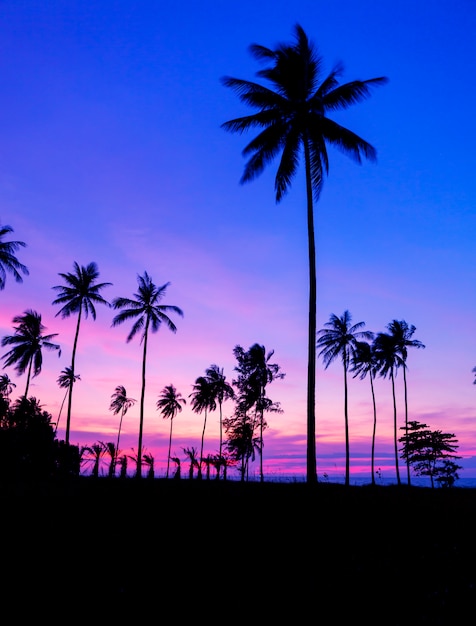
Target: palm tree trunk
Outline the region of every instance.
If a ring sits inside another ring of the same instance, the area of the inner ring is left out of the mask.
[[[200,457],[200,463],[198,471],[198,478],[201,478],[202,474],[203,451],[204,443],[204,439],[206,426],[207,416],[207,409],[205,406],[205,411],[204,422],[202,432],[201,442]]]
[[[146,368],[147,346],[149,319],[147,319],[144,334],[144,344],[142,368],[142,381],[140,405],[140,412],[139,435],[138,442],[137,463],[136,478],[141,479],[142,457],[142,447],[143,431],[144,409],[145,390],[146,380]]]
[[[311,176],[309,142],[305,136],[304,143],[307,201],[308,248],[309,266],[309,300],[308,333],[308,361],[307,384],[307,483],[317,483],[315,427],[315,389],[316,367],[316,314],[317,302],[316,279],[316,258],[314,224],[313,193]]]
[[[71,378],[74,382],[75,368],[75,359],[80,325],[82,310],[81,305],[79,308],[78,317],[73,348],[71,366]],[[68,400],[67,421],[66,425],[65,442],[67,446],[69,444],[70,436],[70,428],[71,414],[72,402],[73,384],[70,384],[68,391]]]
[[[27,399],[27,396],[29,388],[31,376],[31,370],[32,368],[33,356],[30,360],[28,368],[27,380],[26,385],[24,397]]]
[[[406,371],[405,362],[403,365],[404,393],[405,411],[405,434],[408,441],[408,413],[407,390]],[[410,464],[408,455],[406,459],[407,473],[407,482],[409,486],[411,485]]]
[[[398,455],[397,432],[397,412],[396,403],[395,386],[393,369],[391,373],[392,389],[393,400],[394,420],[394,445],[395,459],[396,473],[397,481],[398,485],[401,485],[400,473],[399,470]]]
[[[166,477],[168,480],[169,476],[169,468],[170,460],[171,448],[172,436],[173,420],[173,416],[171,416],[170,425],[169,441],[168,452],[167,466]]]
[[[371,467],[372,481],[372,485],[375,485],[375,471],[374,467],[375,455],[376,426],[376,406],[374,389],[372,372],[370,372],[370,379],[371,389],[373,404],[373,431],[372,436],[371,459]]]
[[[349,487],[350,481],[350,455],[349,432],[348,407],[348,394],[347,371],[347,356],[344,351],[343,367],[344,365],[344,404],[345,426],[345,444],[346,450],[345,473],[345,485]]]

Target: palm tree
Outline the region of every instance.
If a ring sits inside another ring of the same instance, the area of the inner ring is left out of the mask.
[[[351,360],[351,369],[354,373],[354,378],[358,376],[362,381],[368,374],[370,382],[373,407],[373,426],[371,452],[371,475],[372,485],[375,485],[375,451],[376,429],[377,419],[374,386],[373,382],[379,369],[380,365],[378,361],[372,344],[365,342],[359,341],[355,344]]]
[[[222,407],[224,402],[228,399],[234,399],[235,396],[233,388],[226,380],[226,376],[224,374],[224,369],[213,363],[208,369],[207,367],[205,374],[211,388],[211,396],[218,402],[220,413],[219,421],[220,425],[220,434],[219,455],[221,456],[222,452],[223,438],[223,422]],[[215,410],[214,408],[210,410]]]
[[[189,479],[191,480],[193,479],[194,469],[197,468],[198,470],[199,462],[197,458],[197,449],[193,446],[191,447],[183,447],[182,449],[188,459],[190,463],[189,470]]]
[[[182,393],[178,392],[174,385],[170,384],[165,386],[162,390],[156,404],[157,408],[161,413],[164,419],[170,418],[170,424],[169,443],[167,461],[167,467],[166,478],[169,478],[169,470],[171,450],[173,420],[176,415],[181,412],[183,407],[186,403],[186,399],[182,397]]]
[[[8,399],[11,393],[16,386],[16,384],[12,382],[7,373],[0,376],[0,396]]]
[[[71,385],[78,380],[80,380],[80,375],[74,373],[71,367],[65,367],[61,372],[57,379],[57,382],[60,388],[66,389],[60,408],[58,419],[55,426],[55,434],[56,434],[58,427],[63,407]]]
[[[401,485],[398,456],[398,438],[397,415],[396,397],[395,388],[395,377],[399,367],[406,367],[398,350],[394,337],[389,334],[384,332],[379,332],[376,336],[373,343],[373,347],[376,358],[379,364],[379,374],[384,378],[389,377],[392,385],[393,411],[394,441],[394,448],[397,485]]]
[[[140,413],[139,434],[137,458],[137,478],[141,478],[142,448],[145,392],[146,380],[146,369],[147,351],[149,330],[154,333],[158,331],[163,322],[175,334],[177,327],[166,313],[171,312],[184,316],[182,311],[178,306],[160,304],[170,284],[169,282],[159,287],[154,284],[148,273],[144,272],[143,276],[138,276],[139,291],[134,294],[135,299],[119,297],[114,299],[112,305],[115,310],[123,309],[114,318],[112,324],[113,328],[129,320],[135,320],[127,339],[128,344],[137,333],[141,332],[141,343],[143,343],[142,374],[142,381],[140,405]]]
[[[369,331],[360,331],[365,325],[364,321],[351,325],[352,316],[347,309],[341,317],[331,314],[330,319],[318,333],[317,348],[321,348],[319,355],[323,360],[326,369],[336,358],[340,357],[342,361],[344,370],[344,406],[345,428],[346,461],[345,484],[348,487],[350,479],[350,455],[349,434],[348,411],[348,393],[347,374],[355,348],[356,344],[359,340],[371,340],[374,334]]]
[[[115,465],[119,451],[120,436],[123,418],[128,410],[130,408],[135,404],[136,400],[132,398],[128,398],[125,387],[121,385],[116,386],[114,393],[111,396],[111,401],[109,410],[113,411],[113,415],[121,414],[120,417],[116,447],[116,457],[114,460],[114,465]]]
[[[260,133],[243,149],[243,156],[249,157],[240,183],[252,181],[276,158],[281,155],[275,179],[276,203],[280,202],[289,189],[298,169],[299,157],[303,154],[306,180],[309,271],[308,373],[307,378],[307,482],[317,482],[315,429],[316,315],[316,260],[313,204],[318,201],[329,166],[327,145],[335,147],[360,164],[363,158],[376,161],[376,149],[357,135],[330,118],[326,114],[345,109],[369,97],[373,87],[385,84],[388,78],[382,77],[339,84],[338,80],[343,71],[342,64],[337,64],[327,76],[322,75],[323,58],[298,23],[294,28],[295,40],[293,44],[279,44],[274,50],[255,44],[250,47],[250,52],[255,59],[269,63],[268,67],[257,72],[257,76],[270,82],[272,89],[254,82],[225,76],[221,83],[233,90],[241,101],[257,110],[255,114],[234,119],[221,125],[226,131],[241,133],[257,128]]]
[[[408,435],[408,409],[406,372],[407,368],[406,364],[408,353],[408,348],[425,348],[425,345],[420,341],[412,338],[416,328],[414,325],[410,325],[404,320],[394,320],[387,325],[387,329],[395,341],[396,347],[399,352],[403,362],[404,399],[405,407],[405,434]],[[410,468],[410,464],[408,456],[406,461],[407,473],[407,484],[411,485]]]
[[[29,275],[29,271],[27,267],[18,261],[14,253],[21,247],[26,247],[25,243],[21,241],[3,241],[3,238],[14,231],[11,226],[5,225],[0,225],[0,291],[5,288],[7,271],[12,275],[17,283],[23,283],[23,278],[20,273],[20,272],[27,276]]]
[[[201,478],[203,455],[204,439],[206,427],[208,411],[216,409],[216,402],[213,390],[212,384],[207,376],[199,376],[195,381],[192,393],[188,396],[192,398],[191,405],[193,411],[198,414],[204,412],[204,419],[201,438],[200,461],[198,472],[198,477]]]
[[[12,346],[14,347],[2,356],[5,362],[5,367],[14,365],[17,373],[21,375],[27,372],[27,379],[24,397],[27,398],[28,391],[30,383],[30,379],[36,377],[41,373],[43,360],[42,349],[53,350],[57,351],[59,357],[61,354],[61,349],[59,345],[52,342],[52,339],[57,336],[57,333],[46,335],[41,334],[47,329],[42,323],[40,313],[30,309],[25,311],[23,315],[13,317],[13,323],[19,325],[14,327],[15,331],[13,335],[2,337],[1,346]]]
[[[476,384],[476,365],[472,370],[473,373],[475,373],[475,381],[474,379],[473,384]]]
[[[111,305],[101,296],[100,291],[113,283],[106,282],[96,283],[99,276],[98,265],[94,262],[89,263],[86,267],[73,262],[74,273],[59,273],[66,285],[59,285],[52,287],[60,295],[53,301],[53,305],[63,305],[56,315],[65,318],[69,317],[73,314],[77,314],[77,321],[71,360],[72,377],[75,375],[75,360],[80,326],[83,313],[86,319],[90,315],[96,321],[96,304],[102,304],[109,307]],[[69,385],[67,419],[65,441],[69,445],[73,385]]]

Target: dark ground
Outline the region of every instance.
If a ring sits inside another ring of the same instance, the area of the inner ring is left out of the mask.
[[[376,624],[383,626],[443,625],[476,624],[476,490],[463,488],[439,489],[399,486],[362,487],[325,484],[248,483],[208,481],[118,480],[83,478],[69,483],[13,485],[0,485],[2,504],[2,558],[0,588],[0,605],[7,614],[13,609],[16,616],[12,623],[35,623],[46,619],[48,624],[159,622],[187,623],[222,622],[277,624]]]

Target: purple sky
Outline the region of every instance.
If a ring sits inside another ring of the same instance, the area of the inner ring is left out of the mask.
[[[166,465],[169,424],[155,408],[160,390],[171,383],[188,399],[194,380],[215,362],[232,382],[235,344],[247,348],[257,341],[271,351],[287,376],[269,387],[270,398],[281,403],[283,414],[269,416],[264,449],[265,472],[305,473],[308,265],[303,171],[284,200],[276,206],[274,194],[275,165],[249,185],[238,184],[245,162],[240,152],[252,136],[231,136],[219,127],[223,122],[250,112],[219,80],[224,74],[252,80],[260,67],[247,52],[251,42],[268,46],[291,41],[294,23],[300,23],[323,55],[329,71],[339,59],[344,63],[343,81],[388,75],[389,85],[377,88],[370,99],[340,114],[338,119],[377,148],[379,162],[359,165],[331,150],[330,173],[316,209],[318,304],[318,328],[347,309],[371,331],[381,332],[392,319],[407,320],[427,349],[409,351],[408,374],[410,417],[458,437],[465,477],[476,476],[476,387],[472,370],[476,363],[474,242],[476,233],[474,158],[476,97],[471,72],[476,56],[476,6],[468,0],[378,2],[242,1],[239,6],[222,2],[25,2],[0,5],[0,222],[14,227],[13,237],[28,244],[17,256],[31,272],[19,286],[8,276],[0,311],[0,336],[12,334],[12,318],[30,308],[40,312],[48,333],[57,333],[63,355],[45,354],[42,374],[33,380],[30,391],[56,419],[63,395],[55,380],[70,362],[75,320],[56,317],[53,286],[63,282],[57,274],[96,261],[101,279],[114,284],[102,293],[108,300],[137,292],[137,275],[147,271],[157,285],[171,283],[163,303],[177,305],[185,312],[175,335],[164,328],[150,338],[143,445],[155,458],[159,476]],[[137,338],[127,345],[128,325],[111,328],[114,311],[99,306],[97,320],[83,320],[75,369],[82,376],[74,390],[71,443],[115,441],[119,420],[108,408],[116,385],[125,385],[128,395],[139,400],[142,348]],[[344,458],[343,378],[338,361],[326,370],[318,360],[316,417],[318,473],[342,478]],[[350,383],[351,474],[369,473],[372,415],[369,380]],[[377,379],[377,464],[388,478],[394,477],[391,386],[388,379]],[[172,450],[182,457],[182,446],[199,446],[204,416],[192,413],[189,403],[174,421]],[[125,416],[120,446],[127,452],[137,447],[139,402]],[[208,417],[205,452],[218,451],[218,412]],[[399,422],[404,425],[402,375],[397,376]],[[26,377],[18,378],[12,367],[6,371],[17,385],[12,398],[23,393]],[[64,436],[65,412],[58,433]]]

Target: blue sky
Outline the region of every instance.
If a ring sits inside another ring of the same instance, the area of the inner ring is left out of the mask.
[[[268,394],[282,405],[283,415],[270,415],[264,454],[267,471],[305,472],[307,324],[307,242],[303,172],[298,175],[287,197],[277,206],[273,195],[275,166],[247,186],[239,184],[245,161],[240,153],[251,136],[232,136],[219,127],[225,121],[250,112],[219,81],[224,74],[252,80],[260,67],[247,51],[251,42],[269,46],[292,39],[294,23],[300,23],[322,53],[329,71],[338,60],[344,63],[343,81],[387,76],[390,83],[375,90],[369,100],[339,114],[338,120],[377,147],[378,162],[359,165],[331,150],[330,171],[316,209],[318,327],[346,309],[369,330],[382,332],[392,319],[406,319],[426,348],[409,354],[408,370],[410,417],[457,436],[466,476],[476,475],[476,387],[471,369],[476,365],[474,240],[476,233],[476,185],[473,172],[476,100],[471,71],[475,60],[476,7],[471,0],[402,2],[241,2],[238,6],[223,2],[1,2],[0,6],[0,134],[0,222],[14,227],[14,237],[28,244],[18,257],[31,271],[20,286],[9,280],[1,296],[0,335],[12,334],[12,317],[31,307],[40,312],[49,333],[57,332],[63,355],[45,354],[43,370],[30,390],[56,418],[63,395],[55,380],[71,358],[74,321],[57,318],[52,286],[62,283],[58,273],[72,271],[73,263],[97,262],[101,280],[113,283],[103,294],[109,299],[135,293],[138,275],[147,270],[157,284],[171,283],[164,302],[184,309],[175,335],[163,328],[151,339],[144,446],[155,455],[158,472],[165,464],[169,427],[154,407],[160,390],[171,382],[187,398],[194,381],[213,362],[223,367],[229,381],[234,377],[233,347],[257,342],[272,350],[286,377],[272,385]],[[114,439],[119,420],[107,409],[115,386],[122,383],[130,396],[139,399],[141,347],[137,339],[126,345],[127,327],[111,328],[113,311],[102,308],[95,322],[85,319],[79,339],[77,369],[81,376],[73,397],[72,442],[87,443]],[[318,473],[342,474],[344,451],[342,369],[337,362],[326,370],[318,363],[316,417]],[[369,466],[372,410],[368,381],[350,381],[351,472],[366,472]],[[389,380],[377,380],[377,451],[379,463],[392,476],[392,406]],[[199,444],[203,419],[187,406],[174,422],[174,449]],[[138,405],[128,412],[123,425],[124,446],[137,446]],[[218,437],[217,415],[207,423],[206,448],[216,453]],[[403,420],[402,377],[398,377],[399,421]],[[21,393],[26,381],[7,371]]]

